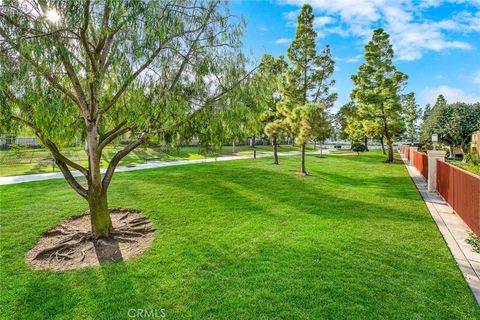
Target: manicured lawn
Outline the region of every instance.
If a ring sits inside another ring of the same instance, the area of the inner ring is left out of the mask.
[[[21,149],[0,150],[0,176],[6,176],[26,174],[45,173],[55,171],[59,171],[58,167],[52,167],[51,155],[47,149],[43,149],[19,148]],[[121,160],[120,165],[126,165],[143,163],[147,160],[169,161],[199,159],[206,157],[216,157],[233,153],[233,148],[230,146],[225,146],[219,149],[211,150],[207,153],[199,147],[186,146],[168,150],[164,147],[143,147],[135,150]],[[88,162],[85,152],[80,148],[67,148],[61,151],[71,159],[87,167]],[[102,160],[102,167],[107,167],[110,160],[123,146],[109,147],[105,148]],[[235,146],[235,154],[242,155],[249,155],[253,154],[253,149],[249,146]],[[264,153],[272,153],[272,147],[269,145],[261,145],[256,146],[257,154]],[[278,152],[283,152],[300,151],[299,147],[287,145],[281,145]],[[306,148],[310,150],[313,148]]]
[[[244,160],[173,167],[117,174],[109,194],[111,206],[139,208],[156,224],[157,230],[153,246],[143,255],[135,260],[106,264],[101,267],[57,273],[29,270],[23,258],[40,235],[62,219],[86,210],[86,205],[61,179],[1,187],[0,271],[1,279],[1,319],[128,319],[128,309],[164,309],[169,319],[480,319],[480,310],[403,165],[383,163],[378,151],[355,156],[328,155],[324,159],[308,155],[306,165],[314,176],[304,177],[294,175],[299,165],[299,157],[281,158],[281,166],[272,166],[269,159]]]

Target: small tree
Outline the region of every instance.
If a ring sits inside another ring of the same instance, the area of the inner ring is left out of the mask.
[[[207,124],[219,124],[224,109],[235,106],[235,100],[238,95],[235,89],[242,80],[248,76],[244,71],[245,62],[240,51],[243,22],[235,23],[227,8],[217,1],[174,3],[162,1],[48,1],[30,2],[4,0],[0,8],[0,35],[2,39],[0,46],[0,89],[2,128],[30,127],[43,144],[48,148],[69,185],[88,202],[92,224],[92,233],[95,238],[110,236],[112,228],[107,199],[107,192],[117,166],[124,157],[155,134],[171,140],[188,139],[195,136],[207,141],[224,128],[214,125],[206,131]],[[80,138],[84,139],[89,163],[86,167],[74,161],[61,152],[61,146]],[[113,156],[103,176],[100,166],[103,150],[115,140],[128,132],[135,138]],[[71,169],[78,170],[85,178],[86,188],[72,174]]]
[[[264,112],[260,115],[260,119],[264,125],[264,132],[271,140],[273,151],[275,165],[279,165],[278,154],[278,139],[285,131],[285,115],[278,107],[278,105],[281,100],[281,88],[285,73],[288,67],[288,65],[282,56],[275,58],[270,55],[264,55],[261,62],[256,78],[259,84],[257,88],[257,102],[264,106]]]
[[[389,35],[382,29],[376,29],[373,34],[372,40],[365,46],[365,63],[360,66],[357,74],[352,76],[353,81],[355,86],[351,94],[351,98],[358,104],[359,112],[361,118],[370,120],[380,123],[382,130],[382,134],[387,141],[388,149],[388,162],[393,162],[393,140],[394,136],[403,130],[402,121],[402,113],[401,96],[400,92],[403,88],[407,79],[406,75],[398,71],[393,64],[393,57],[394,53],[389,40]]]
[[[324,135],[331,127],[331,123],[328,114],[323,106],[317,103],[308,103],[308,104],[296,107],[292,111],[288,119],[292,133],[295,137],[295,143],[301,146],[301,173],[305,175],[307,174],[305,167],[305,147],[308,142],[316,137]]]
[[[309,140],[315,137],[316,133],[314,133],[308,128],[311,124],[308,118],[313,114],[317,114],[317,111],[313,111],[315,104],[319,110],[325,111],[332,106],[337,97],[337,93],[330,93],[330,88],[335,84],[335,80],[329,80],[334,70],[334,62],[331,56],[328,44],[319,56],[317,55],[316,46],[316,42],[317,34],[313,27],[313,23],[314,17],[312,7],[306,3],[302,8],[298,20],[298,25],[295,37],[288,50],[288,57],[292,67],[287,71],[285,83],[283,92],[285,97],[284,105],[289,112],[289,121],[292,125],[292,133],[301,137],[295,136],[295,141],[301,145],[302,161],[301,169],[302,173],[306,173],[304,164],[305,156],[305,147]],[[299,108],[305,108],[304,112]],[[305,128],[301,129],[305,124]]]
[[[409,141],[413,144],[418,130],[417,121],[420,115],[419,107],[416,103],[414,93],[412,92],[405,96],[404,101],[404,119],[406,126],[406,131]]]

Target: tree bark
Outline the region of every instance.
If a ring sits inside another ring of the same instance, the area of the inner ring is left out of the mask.
[[[89,204],[92,230],[92,234],[94,238],[109,237],[112,229],[112,225],[108,208],[107,195],[107,191],[108,183],[103,186],[100,168],[101,151],[98,147],[96,122],[92,121],[87,126],[87,144],[89,168],[87,200]],[[116,162],[116,159],[112,159],[111,162]]]
[[[253,155],[254,153],[254,159],[256,159],[256,154],[255,145],[256,139],[255,141],[255,136],[253,136],[251,141],[251,145],[254,150]]]
[[[364,137],[364,141],[365,151],[369,151],[368,146],[368,137]]]
[[[314,151],[316,151],[316,140],[314,140]]]
[[[380,140],[382,153],[385,155],[386,153],[384,143],[384,137],[382,136]]]
[[[388,155],[387,162],[392,163],[394,158],[393,143],[391,139],[387,139],[388,153]]]
[[[272,139],[273,153],[274,159],[274,163],[275,165],[279,165],[278,154],[278,150],[277,139],[275,135]]]
[[[450,159],[455,159],[455,153],[454,146],[455,145],[451,144],[449,146],[449,153],[450,153],[449,155]]]
[[[110,233],[113,229],[109,211],[107,197],[107,193],[102,191],[94,191],[98,188],[91,186],[88,191],[88,200],[91,218],[91,223],[92,233],[93,237],[97,239],[103,237],[109,237]]]
[[[301,145],[301,173],[305,175],[307,174],[307,173],[305,169],[305,143]]]

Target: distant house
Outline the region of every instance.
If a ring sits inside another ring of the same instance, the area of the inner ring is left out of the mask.
[[[28,137],[26,136],[19,136],[8,134],[1,134],[0,137],[0,148],[4,149],[8,149],[9,148],[13,145],[25,146],[30,147],[36,147],[40,146],[40,144],[38,140],[33,136]]]

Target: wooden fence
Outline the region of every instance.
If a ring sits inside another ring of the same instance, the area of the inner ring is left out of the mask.
[[[449,164],[443,161],[439,160],[437,162],[437,175],[436,180],[437,186],[437,190],[445,200],[470,228],[477,236],[480,236],[480,177],[455,166]]]
[[[413,151],[413,159],[411,159],[411,162],[422,175],[425,179],[428,179],[428,156],[425,154],[417,151]]]

